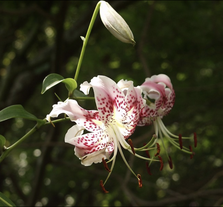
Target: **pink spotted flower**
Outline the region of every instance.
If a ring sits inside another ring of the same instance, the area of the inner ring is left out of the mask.
[[[164,143],[164,138],[168,139],[168,141],[179,149],[192,155],[193,155],[191,146],[187,148],[182,145],[182,139],[191,139],[188,137],[182,137],[181,135],[177,136],[171,133],[165,126],[162,120],[163,116],[167,115],[173,107],[175,100],[175,93],[170,79],[167,75],[163,74],[158,74],[160,75],[155,75],[150,78],[146,78],[145,82],[139,87],[141,88],[143,97],[146,102],[145,107],[141,111],[141,117],[138,123],[138,126],[143,126],[153,124],[155,131],[155,136],[157,139],[157,151],[156,155],[159,155],[160,147],[158,143],[158,137],[165,148]],[[169,155],[168,157],[169,163],[172,169],[172,161]],[[196,134],[194,134],[195,146],[196,148]]]
[[[141,109],[146,105],[141,95],[141,89],[133,86],[133,82],[121,80],[117,84],[112,80],[105,76],[97,76],[92,79],[90,83],[85,81],[81,86],[80,89],[84,94],[88,94],[91,87],[93,88],[97,110],[87,110],[78,105],[77,100],[68,99],[64,102],[59,102],[53,106],[52,111],[47,115],[46,119],[50,122],[51,117],[58,117],[58,115],[64,113],[76,124],[68,130],[65,136],[65,142],[66,142],[75,146],[74,150],[76,155],[81,161],[83,165],[88,166],[94,163],[103,162],[105,166],[112,161],[111,169],[105,182],[106,182],[114,166],[116,156],[118,151],[119,151],[126,165],[137,178],[140,186],[141,184],[141,176],[134,173],[127,162],[122,151],[122,148],[127,149],[132,155],[134,150],[131,143],[126,142],[126,140],[134,131],[139,121]],[[141,156],[134,152],[135,155],[141,158]],[[84,134],[84,130],[89,131]],[[110,158],[112,154],[114,155]],[[107,164],[105,161],[107,159]]]

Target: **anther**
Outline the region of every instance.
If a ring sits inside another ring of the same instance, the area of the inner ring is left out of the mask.
[[[192,159],[194,154],[193,150],[192,149],[191,145],[189,146],[190,152],[192,152],[191,156],[190,154],[190,159]]]
[[[138,182],[139,187],[141,188],[142,186],[142,182],[141,175],[139,174],[137,174]]]
[[[160,151],[160,145],[157,143],[156,142],[157,146],[157,154],[156,152],[155,156],[159,155]]]
[[[102,180],[100,180],[100,185],[104,193],[108,193],[110,192],[105,189],[105,188]]]
[[[146,162],[146,166],[148,174],[151,175],[153,174],[151,172],[150,169],[148,162]]]
[[[158,157],[160,161],[160,171],[162,171],[163,167],[163,161],[161,157],[162,156],[158,156]]]
[[[103,157],[102,160],[102,161],[105,168],[108,172],[111,172],[105,160],[104,159]]]
[[[150,158],[150,155],[148,150],[144,151],[146,152],[148,158]],[[146,145],[144,142],[144,147]]]
[[[128,139],[128,142],[134,155],[135,155],[135,152],[132,141],[131,139]]]
[[[194,145],[195,149],[197,145],[197,136],[195,132],[194,133]]]
[[[170,169],[174,168],[173,167],[173,164],[172,159],[169,155],[169,160],[168,161]]]
[[[183,148],[182,137],[181,133],[180,135],[179,133],[179,143],[181,150]]]

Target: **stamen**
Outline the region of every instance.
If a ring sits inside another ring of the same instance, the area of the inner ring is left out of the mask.
[[[148,150],[145,151],[148,157],[149,159],[150,157],[150,155]],[[146,145],[144,142],[144,147]]]
[[[163,161],[161,157],[161,156],[158,155],[158,157],[160,161],[160,171],[162,171],[163,167]]]
[[[194,155],[194,153],[192,149],[191,145],[189,146],[190,152],[192,152],[191,156],[190,154],[190,159],[192,159]]]
[[[103,180],[100,180],[100,185],[104,193],[108,193],[110,192],[106,190],[103,183]]]
[[[197,136],[195,132],[194,133],[194,145],[195,149],[197,145]]]
[[[139,187],[140,189],[142,186],[142,182],[141,175],[139,174],[137,174],[138,181]]]
[[[111,171],[108,166],[105,160],[104,159],[103,157],[102,160],[102,161],[105,168],[108,172],[112,172]]]
[[[151,172],[150,169],[148,162],[146,162],[146,166],[148,174],[151,175],[153,174]]]
[[[52,125],[55,129],[55,126],[53,122],[52,122],[50,118],[49,121]]]
[[[160,151],[160,145],[157,143],[156,142],[157,146],[157,154],[156,152],[155,156],[159,155]]]
[[[172,159],[169,154],[169,160],[168,161],[170,169],[174,168],[173,167],[173,164]]]
[[[181,133],[180,135],[179,133],[179,143],[181,150],[183,148],[182,137]]]
[[[134,155],[135,155],[135,152],[132,141],[131,139],[128,139],[128,142]]]

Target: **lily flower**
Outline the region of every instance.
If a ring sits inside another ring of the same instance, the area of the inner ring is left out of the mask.
[[[167,115],[173,107],[175,100],[175,93],[170,79],[167,75],[163,74],[158,74],[160,75],[155,75],[150,78],[146,78],[145,82],[139,87],[141,88],[144,100],[146,100],[145,107],[141,111],[141,117],[138,123],[138,126],[142,126],[149,125],[153,123],[155,130],[155,137],[160,138],[163,145],[168,158],[169,164],[172,169],[172,162],[171,158],[168,154],[164,144],[164,138],[167,138],[169,142],[179,149],[187,153],[191,154],[192,159],[193,154],[191,145],[189,148],[183,147],[182,143],[182,139],[192,139],[189,137],[182,137],[181,135],[177,136],[171,133],[165,126],[162,120],[163,116]],[[195,132],[194,136],[195,148],[197,140]]]
[[[105,76],[97,76],[92,79],[90,83],[85,81],[80,87],[80,90],[86,95],[88,94],[91,87],[93,88],[97,110],[86,110],[79,106],[76,100],[68,99],[64,102],[59,102],[53,106],[52,111],[47,116],[46,118],[49,122],[51,117],[58,117],[58,115],[64,113],[76,124],[68,130],[65,136],[65,142],[66,142],[75,146],[75,155],[80,159],[82,164],[86,166],[90,166],[93,163],[103,162],[104,165],[109,172],[108,176],[104,183],[101,180],[101,185],[104,191],[108,192],[103,188],[110,175],[114,166],[117,153],[119,151],[125,163],[138,180],[140,186],[142,185],[140,174],[136,175],[131,168],[126,160],[122,151],[122,148],[127,149],[130,153],[134,154],[140,158],[147,160],[151,159],[143,157],[134,152],[138,150],[142,151],[149,150],[145,147],[138,149],[134,148],[131,141],[126,142],[126,140],[134,131],[139,121],[141,109],[146,105],[141,95],[141,89],[133,86],[133,82],[121,80],[117,84],[112,80]],[[108,168],[107,163],[111,162],[112,160],[111,170]],[[90,133],[84,133],[83,135],[85,129]],[[112,159],[110,157],[113,152]],[[107,162],[104,160],[109,159]]]

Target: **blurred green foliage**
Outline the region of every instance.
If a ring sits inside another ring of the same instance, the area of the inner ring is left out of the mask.
[[[198,147],[194,150],[196,154],[192,160],[188,155],[176,149],[172,146],[167,146],[175,167],[170,171],[167,160],[164,155],[164,170],[159,172],[159,164],[155,163],[151,165],[151,176],[147,173],[145,162],[125,153],[135,172],[142,175],[143,188],[139,188],[136,180],[127,168],[119,155],[113,172],[105,187],[110,193],[105,195],[101,190],[99,181],[105,179],[107,174],[102,164],[98,164],[87,167],[82,166],[78,158],[73,155],[73,147],[64,143],[64,136],[66,132],[73,124],[68,121],[56,124],[55,128],[50,125],[43,127],[17,148],[0,164],[0,191],[18,206],[174,206],[223,206],[223,161],[222,147],[223,85],[222,81],[223,73],[223,28],[222,24],[223,16],[223,1],[108,1],[123,17],[129,25],[135,37],[136,46],[125,44],[117,40],[107,31],[98,17],[94,27],[87,47],[79,77],[77,82],[90,81],[95,75],[105,75],[117,81],[124,79],[133,80],[135,85],[141,84],[147,76],[165,73],[170,77],[176,93],[176,100],[173,109],[163,120],[172,133],[189,136],[196,131],[198,139]],[[53,104],[57,102],[56,93],[63,101],[67,96],[66,88],[62,85],[58,85],[53,89],[41,95],[42,80],[50,73],[57,73],[66,78],[74,76],[82,44],[80,37],[85,35],[95,6],[98,1],[0,1],[0,110],[13,104],[21,104],[38,118],[43,119],[50,111]],[[6,139],[7,147],[25,134],[33,126],[34,122],[18,118],[0,123],[0,132]],[[153,129],[151,125],[146,127],[138,127],[131,138],[135,146],[140,146],[153,135]],[[81,105],[89,110],[95,107],[94,101],[80,101]],[[183,143],[188,147],[189,143]]]

